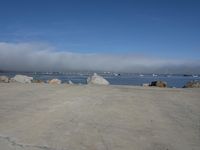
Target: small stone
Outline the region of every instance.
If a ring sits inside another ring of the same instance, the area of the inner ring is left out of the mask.
[[[8,83],[9,82],[9,78],[6,76],[0,76],[0,83]]]
[[[149,84],[147,83],[143,83],[142,86],[145,87],[149,87]]]
[[[33,80],[32,83],[44,83],[44,81],[42,80]]]
[[[70,80],[67,82],[71,85],[75,84]]]

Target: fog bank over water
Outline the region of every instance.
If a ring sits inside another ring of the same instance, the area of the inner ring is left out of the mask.
[[[200,74],[200,60],[191,60],[169,59],[158,58],[151,56],[133,55],[123,54],[125,55],[114,54],[76,53],[64,51],[59,51],[55,48],[51,46],[42,44],[34,43],[10,43],[0,42],[0,70],[19,71],[76,71],[80,70],[83,71],[113,71],[122,72],[145,73],[175,73]]]

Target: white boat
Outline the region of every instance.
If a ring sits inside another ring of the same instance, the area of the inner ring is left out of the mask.
[[[153,74],[152,75],[153,77],[157,77],[159,75]]]
[[[197,75],[191,75],[195,78],[199,76]]]
[[[138,76],[142,77],[145,75],[141,74]]]
[[[118,74],[116,73],[114,73],[114,76],[118,76]]]

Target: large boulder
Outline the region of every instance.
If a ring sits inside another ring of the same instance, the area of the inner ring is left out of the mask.
[[[87,78],[87,84],[92,84],[105,85],[109,85],[109,82],[101,76],[100,76],[95,73],[94,72],[93,76]]]
[[[61,84],[61,80],[57,79],[53,79],[48,81],[47,82],[47,83],[52,84]]]
[[[150,86],[160,87],[164,88],[167,87],[167,83],[163,81],[155,81],[151,82]]]
[[[8,83],[9,82],[9,78],[6,76],[0,76],[0,83]]]
[[[186,85],[185,84],[183,88],[200,88],[200,81],[195,80],[193,81],[187,82]]]
[[[31,77],[23,75],[17,75],[9,80],[11,81],[9,82],[13,82],[26,83],[31,83],[33,79],[33,77]]]

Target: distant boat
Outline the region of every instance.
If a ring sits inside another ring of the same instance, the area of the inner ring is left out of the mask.
[[[195,78],[199,76],[197,75],[191,75]]]
[[[167,75],[167,77],[171,77],[171,75]]]
[[[107,71],[103,72],[105,74],[110,74],[110,72],[105,72]]]
[[[121,74],[114,73],[114,76],[120,76]]]
[[[152,75],[153,77],[157,77],[159,75],[153,74]]]
[[[145,75],[141,74],[138,76],[142,77]]]

